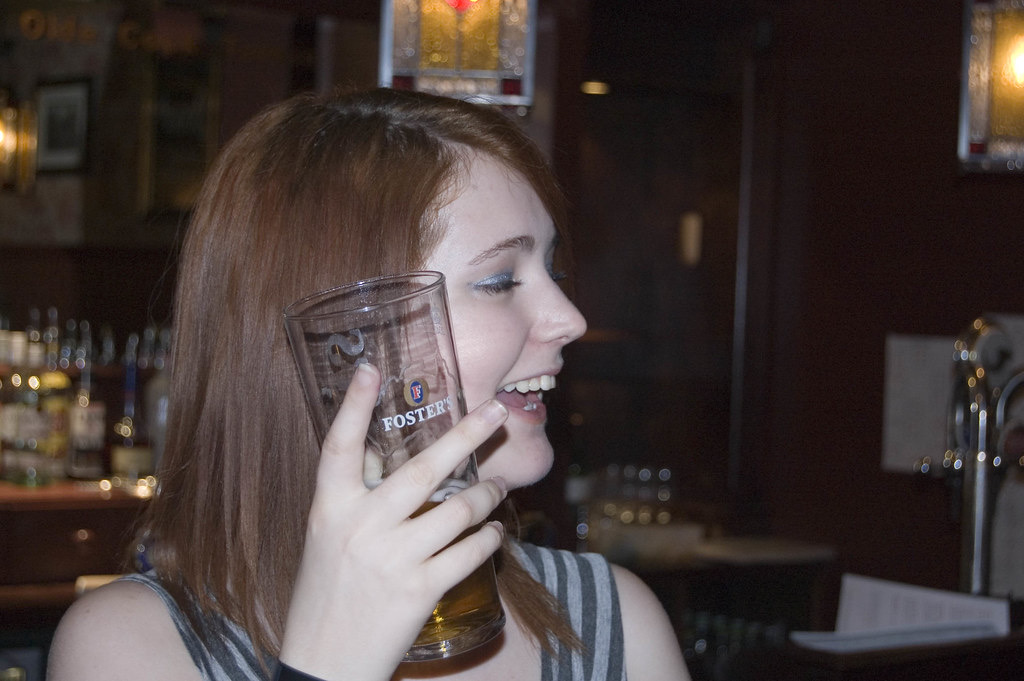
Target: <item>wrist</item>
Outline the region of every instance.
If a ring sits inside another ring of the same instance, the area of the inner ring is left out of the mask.
[[[293,668],[277,659],[277,664],[272,677],[272,681],[325,681],[317,677],[306,673]]]

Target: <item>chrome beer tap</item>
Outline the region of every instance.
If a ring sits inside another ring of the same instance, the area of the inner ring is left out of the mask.
[[[954,343],[954,383],[948,418],[947,448],[943,465],[954,492],[954,509],[961,523],[961,561],[960,586],[962,591],[980,595],[988,593],[992,519],[995,499],[1005,467],[995,450],[995,430],[991,412],[1000,394],[999,385],[993,385],[992,374],[1001,372],[1012,354],[1012,347],[1008,336],[997,326],[979,317]]]

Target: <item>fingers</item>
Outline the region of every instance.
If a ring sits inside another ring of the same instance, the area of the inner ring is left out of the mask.
[[[372,365],[363,363],[358,366],[347,390],[341,406],[325,438],[317,477],[318,483],[329,482],[335,491],[340,491],[338,485],[344,488],[363,487],[363,477],[366,434],[370,423],[380,384],[380,372]]]
[[[475,409],[433,444],[412,458],[387,477],[375,492],[384,502],[406,517],[415,514],[448,476],[465,461],[475,448],[487,440],[507,418],[507,408],[495,400],[489,400]]]
[[[427,561],[427,568],[431,575],[430,579],[435,583],[449,583],[454,584],[466,578],[499,549],[504,537],[504,528],[500,522],[493,521],[485,524],[478,530],[434,556]]]
[[[447,545],[485,520],[508,494],[505,481],[499,477],[482,481],[450,497],[428,511],[412,518],[408,523],[411,536],[415,538],[433,537],[433,541],[442,541]]]
[[[455,469],[463,465],[476,447],[488,439],[507,417],[507,408],[493,399],[479,406],[433,444],[413,457],[388,476],[372,492],[365,486],[366,433],[371,421],[381,379],[377,368],[361,364],[353,376],[340,409],[325,438],[317,479],[317,487],[308,522],[307,533],[319,527],[334,527],[343,517],[347,525],[359,525],[344,530],[353,542],[361,536],[380,539],[382,532],[395,532],[410,554],[424,560],[434,555],[466,531],[484,521],[506,495],[504,480],[490,480],[470,486],[451,497],[430,513],[424,513],[426,504]],[[411,516],[418,522],[408,523]]]

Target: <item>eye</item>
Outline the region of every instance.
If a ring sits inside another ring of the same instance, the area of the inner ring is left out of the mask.
[[[522,282],[514,278],[513,272],[504,272],[485,279],[474,284],[474,289],[488,294],[495,295],[509,292],[521,285]]]
[[[552,281],[559,283],[567,279],[568,275],[564,270],[555,270],[556,251],[559,249],[559,240],[556,235],[546,253],[544,261],[545,268]]]
[[[548,271],[549,275],[554,282],[559,283],[567,279],[568,276],[566,272],[562,271],[556,271],[552,266],[548,266]]]

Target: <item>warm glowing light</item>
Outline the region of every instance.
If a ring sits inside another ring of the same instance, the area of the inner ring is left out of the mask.
[[[13,168],[17,146],[17,126],[18,122],[17,111],[14,107],[6,106],[2,106],[3,102],[0,102],[0,163]]]
[[[382,0],[381,44],[379,76],[382,85],[514,106],[528,106],[532,103],[536,0]]]
[[[608,83],[600,81],[586,81],[581,84],[580,89],[584,94],[597,95],[606,95],[611,91]]]
[[[1010,50],[1006,66],[1004,70],[1004,76],[1010,85],[1017,88],[1024,88],[1024,36],[1017,36],[1014,40],[1013,45]]]
[[[30,188],[35,176],[35,114],[30,104],[15,106],[8,104],[6,92],[0,91],[0,184],[13,187],[22,192]]]

